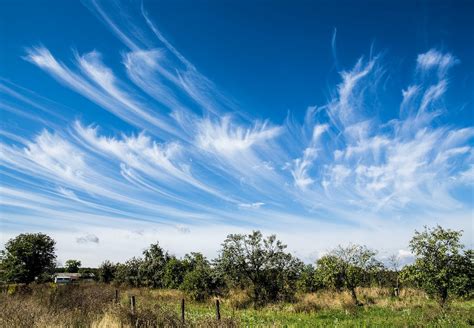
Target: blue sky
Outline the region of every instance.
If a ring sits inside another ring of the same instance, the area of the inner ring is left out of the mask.
[[[0,113],[1,117],[0,204],[1,243],[23,231],[44,231],[58,240],[59,259],[80,258],[87,265],[96,265],[105,259],[122,260],[137,254],[156,239],[177,256],[196,250],[213,257],[226,234],[256,229],[278,234],[304,261],[312,261],[331,247],[353,241],[380,249],[382,257],[392,252],[409,258],[406,247],[413,230],[437,223],[465,231],[465,243],[472,247],[473,192],[473,121],[474,59],[473,2],[398,2],[362,1],[323,2],[113,1],[98,2],[90,0],[81,2],[59,1],[4,1],[0,15]]]

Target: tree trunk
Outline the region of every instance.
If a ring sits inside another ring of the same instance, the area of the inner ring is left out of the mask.
[[[358,301],[355,288],[350,288],[351,296],[355,304],[356,305],[358,306],[362,304]]]
[[[400,293],[399,282],[399,276],[397,271],[396,281],[395,294],[396,297],[399,297]]]
[[[441,307],[444,307],[446,303],[448,296],[448,292],[447,288],[443,288],[441,291],[440,296],[440,300],[439,302]]]

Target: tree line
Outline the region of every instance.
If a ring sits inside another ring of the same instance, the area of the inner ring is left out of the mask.
[[[416,231],[408,245],[416,260],[411,264],[401,267],[394,255],[385,264],[377,258],[377,252],[365,246],[352,244],[335,248],[312,264],[305,264],[286,250],[286,246],[273,235],[265,237],[259,230],[249,234],[230,234],[222,244],[218,257],[211,261],[201,253],[193,252],[181,258],[171,255],[157,243],[152,245],[143,252],[142,257],[134,257],[123,263],[103,262],[99,268],[83,269],[79,260],[68,260],[63,268],[56,267],[55,241],[45,234],[21,234],[7,242],[0,254],[0,277],[4,282],[27,283],[49,281],[54,272],[90,272],[99,282],[139,287],[181,289],[195,300],[203,300],[209,297],[225,295],[233,290],[244,290],[256,307],[271,302],[294,301],[296,293],[314,292],[320,289],[348,290],[355,304],[362,305],[357,291],[359,287],[382,287],[391,289],[397,298],[401,287],[413,287],[423,289],[443,306],[448,299],[455,297],[473,297],[474,253],[472,249],[466,249],[460,242],[462,231],[454,231],[437,226],[433,228],[426,228],[420,232]]]

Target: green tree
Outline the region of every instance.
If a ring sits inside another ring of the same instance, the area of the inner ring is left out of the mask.
[[[228,283],[230,287],[246,289],[249,293],[256,307],[270,301],[287,300],[293,298],[296,288],[296,283],[299,277],[303,264],[289,253],[285,252],[286,246],[281,241],[277,240],[274,234],[265,239],[260,231],[255,231],[250,235],[234,234],[229,235],[224,242],[217,263],[219,270]]]
[[[164,269],[163,282],[164,287],[174,289],[180,288],[180,287],[184,280],[185,274],[191,269],[189,261],[177,259],[176,257],[171,257],[166,264]]]
[[[116,271],[116,265],[115,265],[111,262],[107,260],[100,265],[100,266],[98,270],[98,277],[99,281],[105,283],[109,283],[113,281],[115,277]]]
[[[76,273],[78,272],[80,267],[81,267],[81,261],[77,260],[70,259],[65,262],[65,268],[66,272],[72,273]]]
[[[344,277],[343,277],[341,260],[337,257],[333,255],[326,255],[318,259],[316,263],[316,267],[314,275],[316,283],[327,288],[332,288],[338,291],[342,291],[344,287]]]
[[[452,292],[458,296],[472,298],[474,293],[474,250],[470,249],[465,251],[463,256],[458,258],[457,264],[458,270],[458,274],[454,277],[453,282]]]
[[[139,258],[134,257],[129,260],[122,264],[122,263],[117,264],[115,268],[115,277],[114,281],[119,284],[130,285],[128,286],[137,287],[143,285],[141,278],[140,271],[143,261]]]
[[[353,300],[356,305],[362,305],[357,297],[356,288],[370,282],[370,277],[374,275],[381,267],[381,263],[375,259],[376,252],[364,246],[358,245],[350,245],[346,247],[339,246],[328,254],[317,261],[317,271],[318,275],[325,285],[338,289],[345,288],[350,292]]]
[[[54,271],[56,258],[55,251],[55,241],[47,235],[40,233],[27,233],[21,234],[14,238],[9,240],[5,245],[5,249],[2,251],[0,267],[6,281],[10,281],[22,283],[30,283],[36,279],[47,280]]]
[[[150,247],[143,252],[144,258],[140,266],[140,279],[142,284],[149,287],[155,288],[159,288],[164,287],[163,281],[163,277],[165,273],[165,268],[167,263],[171,258],[167,252],[157,244],[151,244]]]
[[[208,260],[200,253],[191,253],[190,255],[186,255],[184,260],[188,265],[188,270],[184,277],[181,287],[192,299],[200,301],[204,300],[215,292],[215,287],[213,283],[213,274],[211,266]]]
[[[400,285],[404,287],[410,287],[420,289],[422,288],[420,284],[419,274],[414,264],[409,264],[411,265],[406,265],[401,269],[399,273]]]
[[[455,231],[437,226],[434,228],[427,228],[426,225],[424,231],[420,232],[416,231],[410,242],[410,248],[412,252],[417,257],[413,266],[414,271],[413,276],[427,293],[437,298],[441,306],[444,306],[450,295],[456,294],[469,293],[472,287],[473,271],[473,264],[472,251],[463,252],[463,245],[459,242],[463,231]]]
[[[318,282],[315,277],[315,269],[313,265],[309,264],[303,267],[300,275],[297,282],[297,288],[299,292],[306,293],[310,293],[315,292],[318,288],[319,287]]]

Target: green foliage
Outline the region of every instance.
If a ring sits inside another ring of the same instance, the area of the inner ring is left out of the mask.
[[[111,262],[107,260],[100,265],[100,266],[98,270],[98,277],[99,281],[105,283],[109,283],[113,281],[115,277],[116,273],[116,265],[115,265]]]
[[[204,300],[212,294],[214,290],[213,282],[212,271],[209,261],[200,253],[191,253],[190,255],[186,255],[185,260],[189,265],[189,271],[185,274],[181,288],[181,289],[187,293],[192,299],[200,301]]]
[[[324,256],[317,261],[317,268],[316,272],[317,280],[322,282],[323,286],[331,287],[338,290],[345,288],[350,291],[355,304],[360,304],[356,292],[356,288],[364,285],[370,284],[370,278],[376,275],[383,267],[381,263],[375,259],[376,252],[360,245],[350,245],[346,247],[340,246],[332,251],[329,255]]]
[[[260,231],[255,231],[249,235],[233,234],[229,235],[223,243],[221,252],[217,262],[218,269],[230,287],[236,287],[248,290],[255,305],[261,305],[271,301],[290,300],[294,296],[296,289],[296,284],[303,266],[302,262],[295,258],[289,253],[285,252],[286,246],[273,235],[265,239]]]
[[[406,287],[421,288],[420,283],[419,285],[420,279],[418,272],[416,268],[412,263],[411,265],[407,265],[403,267],[400,271],[399,275],[400,279],[400,284],[404,287]]]
[[[156,243],[151,245],[148,249],[143,252],[144,258],[140,264],[139,271],[140,283],[144,286],[155,288],[159,288],[164,287],[163,278],[165,272],[165,268],[170,258],[167,252]]]
[[[81,267],[81,261],[77,260],[70,259],[65,262],[65,268],[66,272],[72,273],[76,273],[78,272],[80,267]]]
[[[175,289],[179,289],[184,280],[185,275],[191,268],[189,262],[185,260],[181,260],[174,257],[171,257],[166,264],[164,269],[163,280],[163,285],[167,288]]]
[[[138,258],[134,257],[122,264],[120,263],[116,265],[115,270],[115,277],[114,281],[119,284],[128,285],[134,287],[138,287],[142,285],[141,281],[140,272],[140,268],[143,262]]]
[[[467,250],[464,252],[464,256],[458,258],[457,264],[458,274],[453,277],[453,281],[451,290],[455,295],[463,297],[472,298],[474,295],[474,250]]]
[[[314,292],[319,289],[321,284],[316,280],[315,273],[315,269],[313,265],[309,264],[303,266],[299,277],[297,281],[297,288],[299,292],[304,293],[310,293]]]
[[[79,267],[78,273],[80,273],[81,277],[81,279],[87,279],[98,280],[99,278],[98,274],[99,272],[98,268],[94,268],[82,267],[80,269]]]
[[[411,250],[417,257],[415,263],[402,268],[396,257],[390,258],[388,269],[375,259],[376,252],[359,245],[340,246],[318,260],[316,266],[306,265],[286,251],[286,247],[272,235],[265,238],[259,230],[247,235],[237,234],[229,235],[224,241],[218,258],[212,263],[199,253],[191,253],[181,259],[171,256],[156,243],[143,252],[143,258],[133,258],[123,263],[114,264],[109,261],[104,261],[98,269],[80,268],[81,263],[77,260],[68,260],[63,268],[57,268],[57,272],[78,272],[105,283],[112,282],[133,287],[142,287],[180,289],[187,293],[191,299],[202,301],[214,295],[244,299],[240,303],[261,306],[271,302],[295,301],[295,292],[306,293],[320,292],[323,287],[339,291],[347,290],[352,297],[351,306],[355,308],[363,302],[370,305],[372,298],[363,294],[358,300],[357,287],[389,287],[385,295],[398,296],[399,287],[410,287],[421,288],[444,304],[451,296],[469,298],[473,296],[474,284],[474,250],[464,250],[460,242],[461,232],[446,230],[438,226],[420,233],[416,232],[410,243]],[[0,253],[0,273],[3,281],[23,283],[50,279],[54,269],[54,241],[44,234],[22,234],[6,243],[4,251]]]
[[[50,279],[51,275],[54,271],[56,258],[55,251],[55,241],[45,234],[39,233],[28,233],[26,234],[21,234],[7,242],[1,256],[0,269],[4,280],[11,282],[28,283],[32,282],[36,280],[42,281]]]
[[[442,307],[451,295],[460,295],[472,292],[473,268],[473,260],[472,251],[463,252],[463,245],[459,242],[463,231],[454,231],[438,226],[429,230],[426,226],[424,231],[420,232],[416,231],[414,236],[410,242],[410,246],[411,250],[417,257],[411,272],[412,276],[411,279],[416,280],[421,287],[429,294],[437,298]]]
[[[341,291],[344,287],[344,279],[342,271],[342,265],[341,261],[337,256],[333,255],[325,255],[319,259],[316,263],[315,277],[315,281],[319,284],[327,288],[332,288]]]

